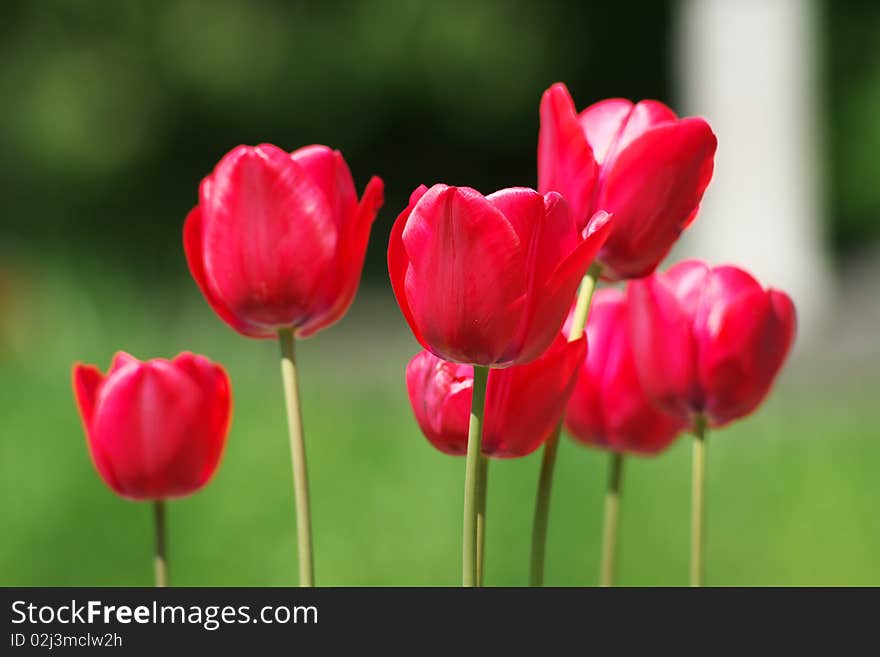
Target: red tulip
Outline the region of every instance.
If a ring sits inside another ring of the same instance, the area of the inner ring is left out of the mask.
[[[189,213],[184,229],[184,246],[191,273],[214,311],[239,333],[256,338],[271,338],[281,329],[295,329],[297,337],[306,337],[332,324],[345,314],[357,291],[371,225],[384,200],[382,179],[372,177],[359,203],[350,172],[340,152],[318,145],[302,148],[290,154],[272,145],[265,144],[256,147],[238,146],[221,159],[214,171],[201,182],[198,205]]]
[[[586,332],[589,348],[568,405],[565,420],[567,429],[575,439],[584,443],[606,448],[613,451],[643,454],[656,454],[666,448],[687,425],[678,418],[663,413],[652,404],[639,382],[627,327],[626,297],[622,291],[614,289],[603,289],[594,294]]]
[[[204,357],[186,352],[171,360],[157,359],[143,362],[125,353],[119,352],[105,377],[96,366],[76,364],[73,369],[73,387],[95,467],[106,484],[120,496],[135,500],[159,500],[189,495],[204,486],[216,471],[224,447],[231,414],[231,397],[229,381],[223,368]]]
[[[604,277],[613,280],[641,277],[651,273],[665,256],[680,234],[695,217],[704,192],[712,176],[716,138],[707,122],[699,118],[678,119],[668,107],[658,101],[642,101],[636,104],[624,99],[610,99],[593,104],[578,115],[565,84],[555,84],[544,93],[541,104],[538,155],[538,177],[540,192],[557,191],[565,195],[581,228],[598,209],[615,215],[614,229],[598,255]]]
[[[585,239],[581,239],[564,199],[554,192],[543,196],[527,188],[505,189],[485,197],[473,189],[439,184],[429,190],[422,186],[414,192],[407,207],[393,225],[388,251],[388,264],[393,290],[407,322],[422,346],[443,359],[466,364],[501,367],[532,361],[547,349],[558,332],[577,287],[609,232],[610,224],[607,213],[598,213],[588,226]]]
[[[493,369],[489,372],[482,439],[482,451],[485,455],[498,458],[521,457],[533,452],[552,434],[561,419],[586,351],[586,338],[568,343],[560,334],[549,349],[538,359],[528,364],[502,369]],[[407,388],[416,419],[423,433],[436,448],[447,454],[464,455],[467,450],[468,425],[473,383],[473,367],[443,360],[427,351],[422,351],[411,360],[406,371]]]
[[[766,290],[747,272],[732,266],[711,267],[702,261],[688,260],[679,263],[664,273],[630,283],[628,295],[629,323],[640,378],[647,392],[666,410],[692,422],[695,415],[704,415],[712,426],[718,426],[752,413],[766,396],[792,345],[796,326],[795,308],[787,294],[773,289]]]

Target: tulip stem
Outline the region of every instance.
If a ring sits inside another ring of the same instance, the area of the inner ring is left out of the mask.
[[[296,510],[299,570],[299,585],[303,587],[314,587],[314,572],[309,497],[306,460],[295,355],[295,338],[292,330],[280,330],[279,335],[281,350],[281,368],[291,451]]]
[[[588,318],[591,303],[593,295],[597,286],[600,270],[599,265],[593,264],[583,278],[578,294],[568,338],[570,342],[577,340],[583,335]]]
[[[536,587],[543,586],[547,529],[548,525],[550,496],[554,469],[559,440],[560,427],[557,427],[546,443],[544,447],[535,506],[533,525],[530,572],[530,586]]]
[[[600,575],[600,586],[605,587],[613,586],[614,580],[619,522],[619,509],[624,459],[622,453],[612,452],[609,458],[609,474],[605,500],[602,551]]]
[[[482,475],[486,473],[480,463],[482,456],[481,449],[483,416],[489,368],[474,365],[474,371],[471,410],[469,420],[464,499],[462,562],[462,586],[467,587],[478,586],[478,534],[480,498],[485,495],[485,482]]]
[[[153,502],[155,533],[154,566],[155,580],[155,587],[168,587],[167,539],[167,531],[165,502],[162,500],[157,500]]]
[[[530,571],[530,586],[537,587],[544,585],[544,572],[550,501],[558,444],[562,426],[562,421],[544,445],[536,499],[533,524]],[[570,342],[581,338],[585,328],[593,295],[597,286],[601,268],[595,262],[589,269],[583,279],[579,290],[568,338]]]
[[[698,416],[694,432],[692,464],[692,494],[691,527],[690,582],[691,587],[699,587],[703,585],[704,575],[705,514],[705,506],[704,502],[705,492],[706,446],[706,425],[704,417]]]
[[[477,586],[483,586],[485,551],[486,511],[488,480],[488,457],[481,455],[479,462],[479,482],[477,516]]]

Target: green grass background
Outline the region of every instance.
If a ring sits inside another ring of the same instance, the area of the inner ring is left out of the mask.
[[[22,272],[20,290],[4,313],[4,342],[0,347],[0,490],[0,585],[151,585],[151,507],[115,498],[97,476],[90,461],[70,388],[70,366],[78,359],[106,368],[115,349],[123,348],[142,358],[194,350],[226,364],[234,387],[234,416],[227,449],[216,478],[200,493],[169,505],[171,578],[174,585],[294,585],[296,581],[293,498],[275,342],[242,339],[213,316],[188,279],[172,290],[151,290],[150,281],[120,279],[115,272]],[[387,289],[366,289],[343,322],[298,346],[313,507],[318,585],[455,585],[459,582],[463,460],[437,453],[418,432],[406,398],[402,369],[416,349]],[[756,415],[710,437],[708,480],[708,583],[718,585],[808,585],[880,584],[880,459],[876,403],[866,382],[812,380],[807,367],[786,371],[777,391]],[[660,458],[626,460],[618,582],[625,585],[677,585],[686,584],[689,506],[689,440],[684,437]],[[547,584],[594,585],[597,577],[603,489],[608,456],[564,439],[560,450],[550,525]],[[486,580],[489,585],[526,585],[531,515],[540,455],[490,463]]]

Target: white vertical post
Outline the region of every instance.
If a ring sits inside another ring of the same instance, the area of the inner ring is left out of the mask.
[[[832,283],[822,224],[825,217],[823,203],[817,69],[820,54],[817,36],[818,18],[816,3],[806,0],[681,0],[679,4],[676,71],[682,99],[681,113],[703,115],[711,122],[719,141],[714,179],[705,197],[701,215],[684,237],[676,255],[702,257],[714,263],[730,262],[744,265],[766,284],[785,289],[792,295],[798,308],[801,339],[814,332],[827,304]]]

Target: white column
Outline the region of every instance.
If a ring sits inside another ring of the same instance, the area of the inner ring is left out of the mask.
[[[832,284],[823,227],[825,218],[817,71],[820,56],[818,34],[819,15],[815,3],[807,0],[680,0],[678,13],[676,70],[682,102],[678,105],[683,114],[703,115],[710,121],[718,137],[715,175],[705,197],[701,215],[684,237],[674,256],[702,257],[714,263],[727,262],[744,265],[766,284],[785,289],[793,296],[799,313],[799,343],[815,333],[828,301]]]

